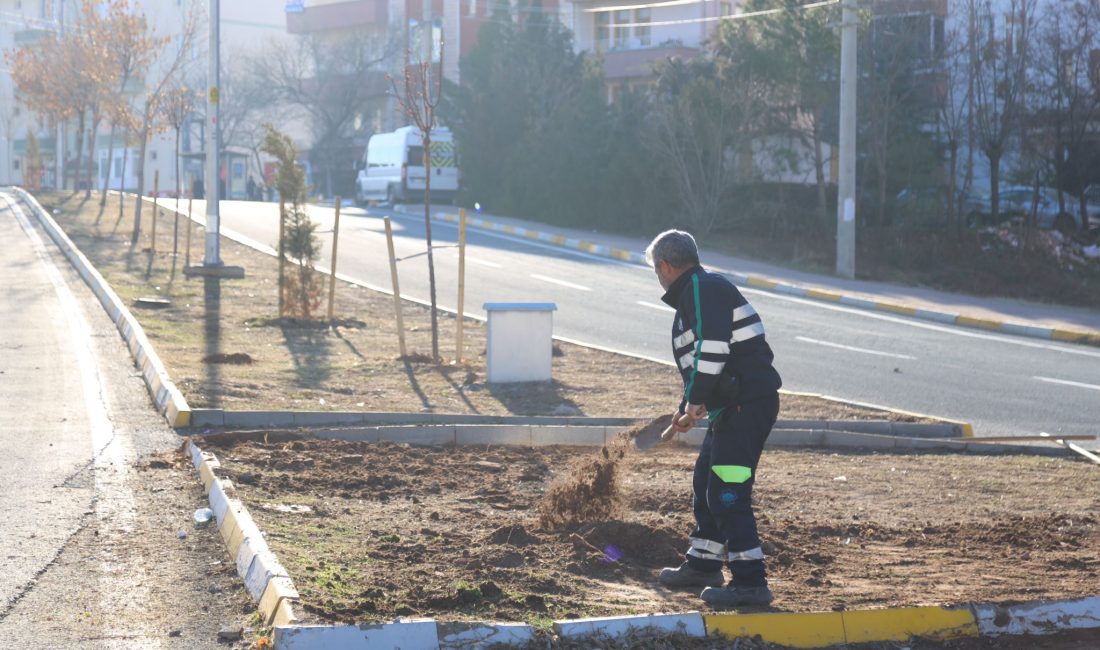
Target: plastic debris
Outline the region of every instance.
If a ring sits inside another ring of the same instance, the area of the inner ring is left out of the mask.
[[[177,532],[177,537],[182,540],[187,538],[187,533],[185,530],[181,530]]]
[[[193,518],[197,526],[203,526],[208,523],[214,516],[214,512],[209,508],[201,508],[194,511]]]

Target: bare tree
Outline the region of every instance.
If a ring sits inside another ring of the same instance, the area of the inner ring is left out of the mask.
[[[977,144],[987,159],[990,167],[990,193],[992,219],[997,222],[1000,214],[999,193],[1002,161],[1013,137],[1018,135],[1028,79],[1030,49],[1035,28],[1037,0],[1010,0],[1006,13],[998,15],[986,4],[973,0],[976,19],[973,23],[974,29],[969,36],[974,44],[974,93],[971,99]]]
[[[1084,189],[1088,182],[1082,161],[1087,134],[1095,128],[1100,117],[1100,91],[1094,54],[1100,50],[1100,4],[1074,0],[1045,3],[1033,51],[1034,73],[1032,81],[1028,86],[1034,96],[1030,104],[1028,132],[1040,142],[1038,155],[1049,163],[1055,174],[1060,213],[1067,215],[1065,190],[1078,194],[1080,214],[1088,215]],[[1062,216],[1055,222],[1060,229],[1072,228],[1072,217]]]
[[[140,151],[137,170],[138,184],[138,194],[135,201],[134,226],[131,238],[131,244],[136,246],[140,232],[145,174],[145,160],[149,138],[164,127],[161,105],[168,90],[181,78],[190,59],[191,48],[197,35],[197,20],[194,13],[188,13],[179,27],[179,33],[176,39],[162,39],[157,58],[160,63],[157,77],[148,86],[142,102],[139,137]]]
[[[671,172],[688,222],[702,233],[709,233],[718,223],[722,198],[736,180],[736,160],[747,151],[758,132],[760,121],[768,112],[767,93],[747,68],[721,62],[701,59],[689,62],[669,60],[659,68],[660,79],[653,103],[649,133],[649,146]]]
[[[300,109],[306,113],[313,141],[311,157],[318,160],[324,173],[323,192],[331,197],[335,191],[334,176],[340,163],[341,154],[355,135],[370,126],[367,111],[372,105],[379,106],[384,102],[387,85],[381,67],[400,51],[395,28],[380,35],[375,31],[353,33],[338,39],[322,39],[311,36],[300,37],[291,42],[277,42],[250,61],[259,87],[269,93],[271,103],[281,102]]]
[[[410,53],[406,54],[402,85],[391,77],[390,81],[393,93],[401,110],[416,126],[421,136],[423,164],[425,169],[424,211],[426,250],[429,275],[430,305],[432,336],[432,360],[439,360],[439,343],[436,289],[431,222],[431,207],[430,203],[432,152],[432,132],[437,125],[436,110],[442,94],[442,80],[444,43],[441,35],[439,46],[440,54],[437,71],[430,57],[420,57],[414,62],[410,61]]]
[[[969,189],[969,174],[960,191],[958,186],[959,158],[962,145],[967,142],[969,120],[971,112],[971,92],[970,73],[972,68],[968,59],[969,45],[966,40],[966,31],[959,25],[946,31],[939,88],[937,95],[937,126],[946,149],[948,166],[947,175],[948,187],[946,203],[948,220],[957,236],[961,236],[965,217],[962,213],[964,195]]]
[[[125,152],[129,132],[136,128],[136,118],[126,94],[128,84],[134,79],[143,76],[151,63],[158,44],[151,36],[145,15],[135,8],[132,12],[126,0],[114,0],[107,10],[109,33],[105,43],[117,75],[114,90],[106,99],[109,103],[105,108],[105,116],[111,123],[106,160],[108,165],[104,175],[100,205],[105,205],[114,153],[114,144],[117,131],[121,126],[123,133],[123,148]],[[124,153],[120,189],[124,183],[126,158]],[[122,203],[120,197],[120,217]]]

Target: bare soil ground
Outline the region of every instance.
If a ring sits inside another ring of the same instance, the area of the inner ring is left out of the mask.
[[[691,526],[689,481],[696,451],[668,444],[646,454],[628,452],[618,466],[620,497],[610,517],[568,526],[540,524],[539,509],[550,482],[599,453],[588,447],[435,447],[298,439],[276,442],[207,439],[203,444],[215,451],[275,551],[292,574],[303,597],[302,612],[311,621],[358,622],[416,615],[452,620],[526,620],[544,628],[552,619],[662,611],[688,611],[704,606],[695,593],[668,591],[655,583],[658,569],[679,563]],[[985,601],[1002,602],[1094,595],[1100,564],[1095,551],[1099,542],[1100,471],[1081,461],[1040,457],[767,451],[760,465],[756,503],[778,611],[812,611]]]
[[[467,318],[463,360],[434,363],[424,354],[431,351],[429,309],[406,301],[404,311],[410,355],[400,359],[395,332],[392,297],[342,282],[337,284],[335,322],[280,319],[277,313],[277,260],[223,238],[222,255],[226,263],[245,266],[247,278],[221,283],[220,302],[206,306],[202,281],[184,278],[186,218],[176,221],[163,209],[158,219],[155,253],[151,248],[152,205],[146,206],[139,246],[131,247],[133,201],[127,201],[121,220],[118,216],[118,198],[111,195],[102,211],[96,194],[86,203],[82,195],[42,193],[38,198],[128,305],[145,296],[171,300],[166,308],[148,309],[131,307],[191,407],[237,410],[388,411],[505,415],[581,415],[649,418],[673,409],[680,399],[680,378],[673,367],[557,342],[552,382],[490,386],[485,379],[485,324]],[[783,401],[782,418],[924,420],[919,418],[845,405],[813,397],[787,395]],[[454,316],[440,313],[441,351],[454,357]],[[200,262],[204,231],[191,223],[192,263]],[[615,366],[617,381],[607,385],[605,368]]]

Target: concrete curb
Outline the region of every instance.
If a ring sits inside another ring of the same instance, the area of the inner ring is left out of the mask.
[[[555,445],[600,446],[612,440],[618,431],[618,427],[593,426],[461,425],[413,425],[357,426],[303,430],[305,437],[373,443],[390,442],[418,445],[500,445],[533,446]],[[1056,457],[1075,457],[1073,453],[1061,446],[1022,445],[1007,443],[982,443],[979,438],[924,437],[872,432],[848,431],[838,428],[773,429],[766,443],[765,448],[807,448],[856,450],[884,452],[920,452],[992,454],[1020,454]],[[676,442],[697,446],[703,442],[706,429],[698,428],[675,437]],[[220,466],[215,459],[199,471],[204,484],[213,483],[213,474]]]
[[[532,416],[490,416],[455,414],[360,412],[227,411],[218,409],[193,409],[191,419],[191,427],[246,427],[251,428],[274,427],[299,427],[361,425],[381,427],[399,425],[454,426],[474,425],[489,426],[567,427],[590,429],[596,427],[606,428],[609,434],[620,429],[642,423],[643,419],[627,418]],[[849,420],[793,419],[776,421],[774,429],[828,429],[842,431],[899,435],[927,438],[967,437],[967,424],[948,421],[943,424],[910,423],[881,420]],[[706,429],[706,419],[699,428]]]
[[[148,340],[140,324],[103,277],[32,195],[17,186],[13,190],[31,210],[39,222],[84,281],[90,287],[104,309],[110,317],[127,345],[158,411],[167,421],[169,425],[177,428],[189,426],[191,410],[182,394],[170,379],[164,365]]]
[[[292,606],[300,598],[286,570],[270,550],[261,532],[236,494],[235,489],[230,481],[219,476],[220,463],[214,454],[203,451],[191,441],[187,441],[186,449],[201,480],[215,516],[215,522],[248,593],[256,603],[264,626],[291,625],[297,622]]]
[[[1055,328],[1017,322],[987,319],[960,313],[926,309],[888,301],[880,301],[782,282],[758,275],[738,273],[730,270],[711,267],[730,277],[738,284],[788,295],[826,302],[831,302],[861,309],[899,314],[938,323],[1025,337],[1100,346],[1100,330]],[[643,253],[610,247],[560,235],[502,223],[467,215],[466,225],[581,251],[589,254],[642,265],[646,264]],[[459,223],[459,214],[450,212],[437,212],[432,215],[434,219],[451,223]],[[408,214],[405,210],[394,208],[396,212]]]

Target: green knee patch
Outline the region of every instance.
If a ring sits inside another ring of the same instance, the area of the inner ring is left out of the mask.
[[[713,471],[724,483],[745,483],[752,475],[752,470],[748,467],[736,465],[716,465],[711,467]]]

